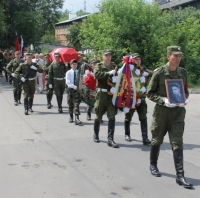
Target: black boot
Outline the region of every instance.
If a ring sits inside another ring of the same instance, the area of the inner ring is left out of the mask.
[[[18,106],[17,91],[15,91],[13,92],[14,96],[14,105],[17,106]]]
[[[24,106],[25,112],[24,113],[25,115],[29,115],[28,112],[28,98],[25,98],[24,101]]]
[[[124,122],[125,134],[125,140],[131,142],[132,140],[130,134],[130,121],[125,120]]]
[[[33,113],[34,111],[32,109],[33,102],[33,98],[29,98],[28,103],[29,110],[28,108],[29,112]]]
[[[143,145],[150,145],[151,143],[151,142],[148,138],[148,134],[147,136],[148,132],[147,119],[143,119],[145,120],[141,120],[140,123],[141,127],[142,137]]]
[[[17,96],[18,94],[18,104],[21,104],[21,91],[22,90],[18,91]]]
[[[51,109],[50,94],[46,94],[47,100],[47,108],[50,109]]]
[[[61,96],[55,96],[57,97],[58,109],[59,113],[63,113],[61,103]]]
[[[157,177],[161,177],[161,175],[157,167],[157,162],[159,154],[160,148],[160,146],[153,146],[152,144],[150,154],[150,170],[152,175]]]
[[[87,112],[87,120],[91,120],[91,112]]]
[[[117,145],[114,141],[114,136],[115,124],[115,120],[109,120],[108,125],[108,144],[107,142],[108,146],[110,146],[114,148],[118,148],[119,147],[118,144]]]
[[[70,114],[69,123],[73,123],[73,114]]]
[[[53,106],[51,103],[53,95],[54,94],[49,94],[50,96],[50,102],[52,108]]]
[[[192,184],[188,183],[187,182],[184,177],[183,162],[183,150],[181,149],[177,149],[179,150],[174,150],[173,153],[174,161],[176,172],[177,177],[176,178],[176,183],[184,187],[185,188],[192,188],[193,186]]]
[[[79,119],[79,115],[75,114],[75,125],[81,125],[82,123]]]
[[[93,138],[94,142],[99,143],[99,136],[100,122],[99,121],[95,119],[94,124],[94,133]]]

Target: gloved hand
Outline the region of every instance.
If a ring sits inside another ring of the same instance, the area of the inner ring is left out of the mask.
[[[176,104],[170,103],[166,97],[163,98],[164,104],[164,106],[171,108],[177,107],[176,106]]]
[[[25,78],[23,76],[21,79],[22,82],[25,82]]]
[[[52,84],[49,84],[49,88],[52,89],[53,88]]]
[[[188,99],[186,99],[185,103],[183,103],[179,104],[179,107],[185,107],[187,104],[188,103]]]
[[[30,68],[34,70],[37,70],[37,66],[36,68],[33,64]]]
[[[12,73],[11,76],[14,77],[15,77],[15,73]]]
[[[111,75],[115,75],[116,71],[117,70],[112,70],[108,72],[110,76]]]

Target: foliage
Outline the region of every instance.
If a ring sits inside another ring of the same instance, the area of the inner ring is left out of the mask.
[[[77,17],[78,16],[82,16],[88,14],[89,14],[89,13],[82,10],[80,10],[76,12]]]

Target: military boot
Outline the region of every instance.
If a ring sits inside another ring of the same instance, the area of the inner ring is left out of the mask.
[[[147,119],[142,120],[140,121],[141,129],[142,137],[143,145],[150,145],[151,143],[151,142],[148,138],[148,134],[147,136],[148,132]]]
[[[14,96],[14,105],[17,106],[18,106],[17,91],[15,91],[13,92]]]
[[[29,110],[28,108],[29,112],[33,113],[34,111],[32,109],[33,102],[33,98],[29,98],[28,103]]]
[[[53,95],[54,94],[49,94],[50,96],[50,102],[52,108],[53,106],[51,103]]]
[[[157,167],[157,163],[160,149],[160,146],[153,146],[152,144],[150,154],[150,170],[152,175],[157,177],[161,177],[161,175]]]
[[[47,108],[50,109],[51,109],[50,96],[50,94],[46,94],[47,100]]]
[[[28,98],[25,98],[24,101],[24,106],[25,112],[24,113],[25,115],[29,115],[28,112]]]
[[[87,112],[87,120],[91,120],[91,112]]]
[[[174,161],[176,172],[177,177],[176,178],[176,183],[184,187],[185,188],[192,188],[193,186],[193,185],[187,182],[184,177],[183,162],[183,150],[181,149],[177,149],[179,150],[174,150],[173,153]]]
[[[73,123],[73,114],[70,114],[69,123]]]
[[[22,90],[18,91],[17,95],[18,93],[18,104],[21,104],[21,91]]]
[[[79,119],[79,115],[75,114],[75,125],[81,125],[82,123]]]
[[[108,144],[107,142],[108,146],[110,146],[114,148],[118,148],[120,146],[114,142],[114,136],[115,124],[115,120],[109,120],[108,125]]]
[[[94,131],[93,138],[94,142],[99,143],[99,134],[100,124],[99,120],[96,120],[95,118],[94,125]]]
[[[57,97],[58,109],[59,113],[63,113],[63,112],[61,104],[61,97],[59,96],[55,96]]]
[[[124,122],[125,134],[125,140],[130,142],[131,141],[132,141],[130,134],[130,121],[125,120]]]

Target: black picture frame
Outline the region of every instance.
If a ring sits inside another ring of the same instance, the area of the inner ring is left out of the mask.
[[[185,93],[183,84],[183,80],[181,79],[165,79],[165,83],[167,95],[167,97],[170,103],[178,105],[182,103],[185,103],[186,99],[185,97]]]

